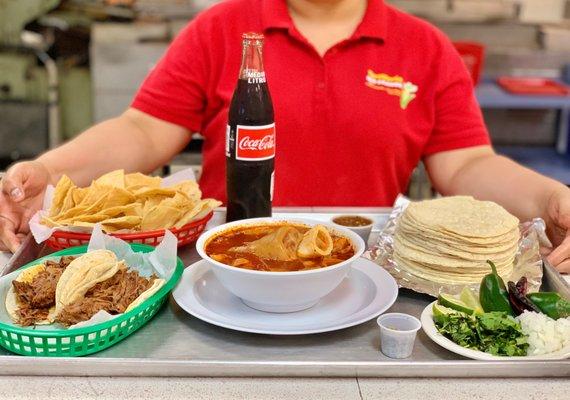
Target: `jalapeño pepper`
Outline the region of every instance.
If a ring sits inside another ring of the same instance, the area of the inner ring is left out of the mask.
[[[570,302],[562,298],[558,293],[552,292],[540,292],[536,293],[531,293],[526,296],[541,312],[554,319],[565,318],[570,316]]]
[[[504,282],[501,277],[497,274],[496,267],[492,261],[486,261],[491,266],[492,272],[484,277],[481,282],[480,291],[480,302],[485,312],[500,311],[505,312],[509,315],[515,316],[510,304],[507,291]]]

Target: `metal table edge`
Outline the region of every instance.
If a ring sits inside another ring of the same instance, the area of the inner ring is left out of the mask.
[[[0,359],[0,375],[61,376],[100,376],[167,377],[320,377],[324,376],[341,377],[397,377],[420,378],[494,378],[499,376],[504,378],[553,377],[570,377],[570,360],[548,361],[503,361],[474,361],[470,360],[429,362],[415,361],[343,362],[310,362],[228,361],[175,360],[134,358],[128,359],[65,358],[44,358],[7,356]]]

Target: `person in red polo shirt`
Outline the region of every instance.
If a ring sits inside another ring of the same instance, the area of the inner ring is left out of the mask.
[[[149,173],[167,162],[188,144],[194,131],[204,135],[203,172],[199,183],[205,196],[225,200],[225,131],[229,105],[240,67],[241,33],[251,31],[265,34],[264,62],[275,110],[277,145],[274,206],[389,206],[407,186],[413,169],[423,159],[435,188],[444,195],[465,194],[498,202],[522,220],[540,216],[546,220],[551,238],[558,247],[550,255],[550,261],[564,271],[570,271],[570,239],[565,240],[570,226],[570,190],[561,184],[522,167],[494,153],[473,90],[469,74],[450,41],[433,26],[377,0],[229,0],[216,5],[200,14],[181,32],[141,86],[130,108],[122,115],[91,128],[68,143],[32,161],[18,163],[9,170],[3,182],[0,203],[0,243],[14,251],[27,227],[27,219],[40,205],[45,187],[65,173],[81,186],[98,176],[115,168]]]

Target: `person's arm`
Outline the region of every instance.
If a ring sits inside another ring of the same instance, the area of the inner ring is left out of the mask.
[[[50,180],[54,185],[63,174],[68,175],[78,186],[86,186],[95,178],[107,172],[117,169],[124,169],[128,172],[137,171],[148,173],[165,164],[188,144],[191,138],[191,133],[186,128],[161,120],[135,109],[131,108],[117,118],[111,119],[94,126],[67,143],[40,156],[37,161],[43,163],[50,173]]]
[[[496,154],[489,145],[468,148],[437,153],[427,156],[425,162],[431,180],[436,190],[444,195],[471,195],[479,199],[495,201],[523,221],[541,216],[546,222],[549,236],[557,247],[547,258],[562,271],[570,272],[570,239],[565,240],[570,227],[570,189],[561,183],[530,170],[505,157]]]
[[[177,125],[158,119],[135,109],[130,109],[121,116],[101,123],[89,129],[68,143],[46,153],[35,160],[17,163],[8,170],[5,177],[0,181],[0,251],[5,250],[16,251],[22,239],[29,230],[28,222],[32,215],[41,207],[46,185],[50,183],[55,184],[63,174],[70,176],[73,181],[80,186],[87,186],[92,180],[105,173],[117,169],[124,169],[129,172],[134,171],[149,172],[163,165],[186,146],[191,138],[190,131]]]

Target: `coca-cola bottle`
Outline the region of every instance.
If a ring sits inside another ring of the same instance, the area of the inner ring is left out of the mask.
[[[267,85],[262,59],[263,35],[256,33],[243,33],[242,59],[238,82],[231,102],[226,137],[227,209],[227,222],[247,218],[271,216],[271,204],[273,192],[275,144],[275,130],[273,106]]]

